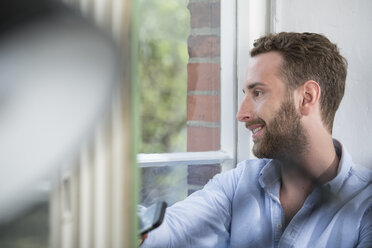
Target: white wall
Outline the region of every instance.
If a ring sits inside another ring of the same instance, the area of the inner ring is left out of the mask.
[[[347,148],[353,157],[354,161],[372,168],[372,128],[372,100],[370,87],[372,86],[372,34],[371,30],[372,20],[372,1],[368,0],[349,1],[331,0],[314,0],[310,1],[304,0],[277,0],[274,15],[274,24],[273,29],[277,32],[283,31],[310,32],[316,32],[324,34],[333,42],[335,42],[340,47],[341,53],[348,61],[348,74],[345,94],[335,119],[333,136],[341,141]]]
[[[258,28],[261,33],[270,31],[277,32],[283,31],[306,32],[315,32],[324,34],[333,42],[338,44],[342,55],[347,59],[349,64],[345,95],[335,118],[333,136],[341,141],[347,148],[356,162],[372,168],[372,100],[370,86],[372,86],[372,34],[371,30],[372,20],[372,0],[360,0],[356,1],[342,0],[270,0],[265,2],[266,10],[255,9],[263,16],[272,16],[266,18],[264,28]],[[249,18],[248,13],[252,11],[248,8],[238,9],[238,27],[243,26],[246,21],[257,23],[257,19]],[[238,47],[243,50],[248,47],[247,41],[251,47],[251,39],[238,39]],[[239,32],[257,33],[257,30],[241,28]],[[241,70],[237,72],[240,78],[244,76],[245,71]],[[246,61],[243,61],[239,68],[246,68]],[[257,0],[249,0],[252,6]],[[248,57],[248,53],[244,52],[244,56]],[[244,1],[238,0],[238,5]]]

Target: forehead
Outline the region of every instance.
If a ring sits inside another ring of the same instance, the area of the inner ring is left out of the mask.
[[[258,82],[266,84],[271,84],[276,83],[280,81],[281,83],[281,73],[280,71],[283,61],[282,55],[278,52],[268,52],[261,54],[257,55],[251,58],[246,73],[246,79],[245,83],[247,87],[250,84]]]

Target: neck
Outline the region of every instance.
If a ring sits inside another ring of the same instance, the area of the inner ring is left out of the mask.
[[[331,135],[329,134],[327,138],[321,137],[317,137],[309,138],[309,143],[307,151],[298,156],[298,154],[290,158],[280,159],[281,164],[282,184],[283,189],[290,190],[302,191],[303,194],[310,194],[312,190],[316,185],[323,184],[332,179],[337,175],[339,160],[334,147]]]
[[[297,151],[283,159],[278,159],[281,163],[281,176],[282,178],[280,192],[280,201],[283,208],[285,219],[285,225],[287,225],[303,205],[306,199],[317,185],[321,185],[334,178],[337,174],[339,160],[336,153],[331,135],[323,126],[318,124],[319,122],[304,121],[304,139],[306,139],[306,145],[303,151]]]

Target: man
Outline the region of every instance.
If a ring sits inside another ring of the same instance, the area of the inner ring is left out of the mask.
[[[245,124],[251,132],[254,143],[253,152],[260,159],[244,161],[231,171],[215,176],[204,188],[168,209],[163,225],[151,232],[142,247],[372,247],[372,175],[371,171],[353,163],[349,154],[339,141],[332,139],[332,129],[334,117],[344,93],[346,74],[346,61],[339,53],[337,46],[321,35],[310,33],[280,33],[275,35],[270,34],[257,40],[251,52],[252,58],[248,67],[243,90],[245,96],[237,115],[237,119]]]

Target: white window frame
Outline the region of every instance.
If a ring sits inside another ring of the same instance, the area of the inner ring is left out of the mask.
[[[221,164],[222,170],[223,171],[233,168],[236,164],[236,122],[235,118],[236,112],[236,84],[237,86],[236,72],[236,1],[221,0],[221,27],[220,31],[221,49],[220,57],[221,71],[221,91],[220,95],[221,101],[221,114],[220,145],[221,149],[218,151],[196,152],[168,153],[146,154],[138,154],[137,159],[138,164],[140,168],[151,167],[158,167],[178,165],[205,164]]]
[[[250,51],[253,47],[254,40],[270,32],[275,32],[275,20],[276,0],[270,0],[266,1],[258,0],[237,0],[237,35],[237,71],[238,89],[237,100],[238,106],[243,100],[244,95],[242,92],[243,84],[245,80],[246,69],[250,59]],[[237,130],[237,162],[249,159],[255,158],[251,150],[253,143],[250,132],[245,127],[244,123],[238,123]]]

